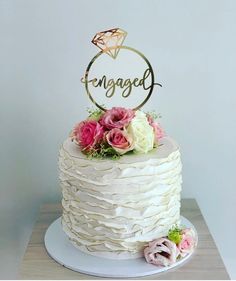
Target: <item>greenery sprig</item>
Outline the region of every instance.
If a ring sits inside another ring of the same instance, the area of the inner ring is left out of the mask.
[[[160,113],[156,113],[156,111],[155,110],[151,110],[153,111],[149,111],[145,113],[153,118],[153,120],[156,120],[162,117]]]
[[[103,111],[100,109],[99,108],[87,107],[86,111],[88,112],[88,115],[89,113],[88,119],[93,120],[97,120],[95,121],[99,120],[102,115],[103,113],[104,115],[104,111]]]
[[[120,159],[121,155],[116,152],[111,146],[109,146],[105,143],[101,143],[98,149],[95,148],[88,152],[87,157],[90,159],[94,158],[101,159],[108,157],[114,160]]]
[[[180,243],[182,239],[181,230],[178,226],[175,226],[171,228],[168,233],[168,239],[172,241],[176,244],[179,244]]]

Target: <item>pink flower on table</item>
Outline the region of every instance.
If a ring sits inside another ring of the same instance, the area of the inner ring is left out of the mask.
[[[114,107],[111,109],[106,111],[103,115],[100,121],[101,124],[107,129],[119,128],[120,129],[128,125],[133,118],[135,114],[135,112],[131,109],[127,109],[120,107]]]
[[[159,123],[155,122],[153,118],[149,115],[147,115],[147,117],[149,124],[153,127],[155,138],[155,143],[158,143],[158,140],[164,137],[165,135],[164,131],[160,125]]]
[[[190,228],[185,228],[187,229],[183,229],[181,233],[182,237],[182,238],[180,242],[177,246],[180,252],[180,254],[183,258],[184,257],[188,254],[192,252],[193,252],[194,249],[196,245],[196,239],[194,231]]]
[[[126,131],[118,129],[119,128],[114,128],[106,134],[106,139],[108,144],[121,155],[129,151],[133,150],[134,147],[132,138]]]
[[[84,151],[89,150],[95,147],[102,139],[104,135],[104,129],[97,121],[89,120],[87,121],[83,121],[76,125],[73,131],[72,135],[72,139],[77,141],[77,142],[81,147]]]
[[[175,243],[166,238],[162,238],[156,239],[151,242],[149,242],[149,246],[144,249],[144,255],[147,262],[159,266],[167,266],[171,265],[176,262],[176,260],[179,254],[179,251]]]

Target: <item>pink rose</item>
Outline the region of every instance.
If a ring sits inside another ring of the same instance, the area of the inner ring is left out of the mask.
[[[149,115],[147,115],[147,117],[149,124],[153,127],[155,136],[155,143],[157,144],[159,139],[163,138],[165,135],[164,131],[161,127],[159,123],[155,122],[153,118]]]
[[[109,145],[113,147],[118,153],[122,155],[123,154],[131,150],[133,150],[134,146],[133,144],[133,140],[129,134],[126,131],[118,129],[119,128],[114,128],[106,134],[106,139]]]
[[[134,117],[135,113],[134,111],[130,109],[126,109],[121,107],[114,107],[111,109],[106,111],[102,117],[100,121],[100,122],[105,128],[110,129],[116,128],[120,128],[120,129],[129,124],[133,117]]]
[[[90,149],[95,147],[97,143],[99,143],[102,139],[104,135],[104,130],[102,126],[97,122],[92,120],[93,121],[89,120],[88,121],[84,121],[80,122],[77,126],[75,126],[72,137],[72,139],[76,140],[83,150],[90,150]]]
[[[159,266],[167,266],[171,265],[176,262],[176,260],[179,254],[179,251],[175,243],[166,238],[160,238],[148,243],[150,245],[144,249],[144,255],[147,262]]]
[[[192,252],[193,252],[194,249],[196,245],[196,239],[194,231],[190,228],[186,228],[188,229],[181,230],[183,231],[181,232],[182,238],[180,242],[177,246],[180,252],[180,254],[183,258],[184,257],[188,254]]]

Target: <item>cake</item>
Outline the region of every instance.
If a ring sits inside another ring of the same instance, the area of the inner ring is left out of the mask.
[[[117,159],[112,159],[108,157],[101,159],[91,158],[82,152],[77,143],[68,138],[63,144],[60,150],[59,157],[60,179],[63,197],[62,202],[63,210],[62,225],[71,242],[79,249],[92,255],[115,259],[128,259],[143,256],[143,251],[150,241],[167,235],[170,228],[175,225],[179,224],[180,216],[180,196],[182,179],[181,174],[181,163],[179,147],[173,139],[167,136],[161,136],[157,147],[146,153],[137,153],[124,155]]]
[[[63,211],[61,220],[62,226],[67,238],[78,250],[94,256],[110,259],[132,259],[144,256],[147,262],[160,266],[168,266],[192,253],[196,245],[197,237],[192,228],[183,228],[180,219],[180,206],[182,177],[181,173],[182,167],[179,147],[175,141],[165,133],[159,122],[159,116],[154,112],[146,112],[141,109],[150,97],[154,87],[162,85],[154,80],[154,73],[150,63],[145,56],[135,49],[122,45],[127,34],[123,29],[113,28],[96,34],[91,42],[99,48],[100,52],[92,58],[81,80],[91,101],[96,105],[97,109],[88,109],[89,116],[75,125],[70,134],[60,148],[59,157],[59,174],[62,193],[62,203]],[[111,78],[106,66],[102,67],[102,56],[108,55],[112,58],[104,60],[108,63],[113,63],[112,70],[114,70],[114,61],[118,55],[122,58],[125,52],[131,52],[145,63],[147,68],[143,70],[143,76],[139,71],[136,78],[132,70],[131,78],[119,76]],[[117,101],[121,97],[120,104],[136,103],[128,108],[110,105]],[[99,57],[99,70],[107,73],[97,73],[92,67]],[[106,106],[101,100],[102,96],[111,103]],[[133,90],[135,94],[130,100]]]

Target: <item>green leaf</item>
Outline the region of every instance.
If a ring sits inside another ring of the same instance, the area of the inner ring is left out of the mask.
[[[169,230],[168,235],[168,239],[172,241],[176,244],[179,244],[181,241],[182,240],[181,229],[179,229],[179,228],[175,226],[174,228],[173,226],[173,228]]]

